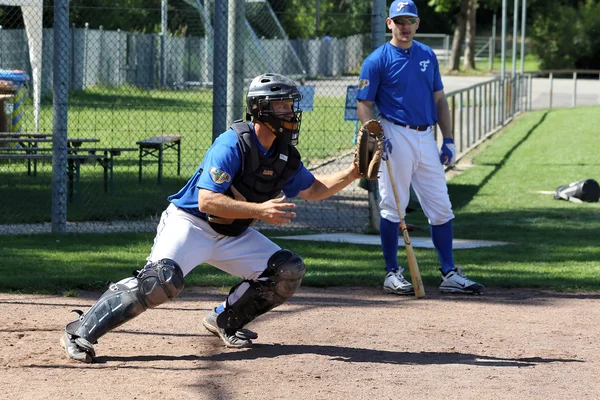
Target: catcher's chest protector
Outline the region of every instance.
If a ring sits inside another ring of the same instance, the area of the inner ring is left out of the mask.
[[[578,182],[574,182],[568,185],[561,186],[556,189],[554,196],[555,199],[562,199],[568,201],[571,197],[586,202],[598,202],[600,198],[600,185],[593,179],[587,179]]]
[[[250,127],[244,122],[235,122],[232,127],[238,136],[238,145],[240,149],[242,160],[240,173],[235,176],[231,186],[235,188],[248,202],[261,203],[277,197],[281,192],[286,182],[300,166],[301,160],[300,155],[296,148],[277,138],[274,143],[275,149],[269,157],[262,156],[259,151]],[[209,221],[210,225],[216,232],[229,236],[238,236],[252,224],[253,219],[238,219],[229,224],[221,224]],[[230,187],[225,194],[230,197],[235,198],[233,192]]]

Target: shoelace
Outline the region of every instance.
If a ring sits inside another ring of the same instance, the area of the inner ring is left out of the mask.
[[[404,270],[403,268],[399,268],[395,274],[397,278],[400,282],[404,284],[408,284],[409,282],[403,277],[402,273]]]
[[[456,273],[457,275],[465,280],[465,283],[471,284],[475,282],[473,281],[472,281],[468,278],[462,273],[462,266],[456,266]]]

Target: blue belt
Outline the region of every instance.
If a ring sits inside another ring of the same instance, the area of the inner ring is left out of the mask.
[[[396,125],[404,127],[408,129],[410,129],[418,131],[425,131],[429,129],[430,127],[430,125],[410,125],[404,124],[397,122],[392,122]]]

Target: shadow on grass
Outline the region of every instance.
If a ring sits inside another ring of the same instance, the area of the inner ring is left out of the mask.
[[[483,179],[479,185],[461,185],[458,187],[450,183],[448,186],[449,193],[452,200],[453,208],[457,210],[467,205],[478,193],[505,165],[512,155],[520,146],[524,144],[540,125],[542,125],[550,111],[547,111],[542,114],[539,121],[535,123],[527,133],[507,152],[499,163],[495,164],[493,170]]]

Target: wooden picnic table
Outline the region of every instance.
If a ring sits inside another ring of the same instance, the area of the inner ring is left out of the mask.
[[[44,138],[39,137],[35,137],[31,138],[22,136],[24,137],[0,137],[0,143],[27,143],[31,144],[48,143],[52,143],[54,139],[46,137]],[[101,140],[97,138],[67,138],[67,143],[73,145],[70,147],[76,147],[81,146],[82,143],[96,143]],[[27,147],[32,147],[31,145]]]
[[[50,137],[53,135],[50,133],[32,133],[10,132],[0,132],[0,138],[8,137],[9,138],[45,138]]]
[[[139,147],[139,164],[138,179],[140,183],[142,180],[142,159],[147,156],[151,156],[158,159],[158,174],[157,179],[159,185],[162,181],[163,167],[163,154],[166,149],[175,148],[177,153],[177,175],[180,175],[181,165],[181,143],[182,135],[158,135],[156,136],[147,138],[136,142]]]
[[[120,148],[116,147],[110,148],[88,148],[76,147],[67,149],[67,156],[68,195],[69,201],[73,201],[75,193],[79,193],[80,169],[80,165],[88,161],[95,161],[103,167],[104,187],[104,192],[113,193],[113,179],[114,157],[120,155],[124,152],[133,152],[139,150],[136,148]],[[52,160],[53,156],[52,152],[53,148],[10,148],[6,149],[0,149],[0,160],[24,160],[37,162],[39,160]]]
[[[23,134],[18,137],[10,137],[0,136],[0,145],[3,143],[18,143],[22,148],[27,149],[30,153],[34,153],[40,149],[39,144],[42,143],[52,143],[54,139],[46,137],[28,137],[28,135],[39,135],[37,134]],[[84,143],[96,143],[101,140],[97,138],[67,138],[67,146],[70,148],[78,148]],[[31,163],[33,160],[33,175],[35,176],[37,172],[37,158],[32,158],[28,160],[28,175],[31,175]],[[10,147],[0,147],[0,151],[9,151]],[[51,137],[51,134],[47,135]]]

